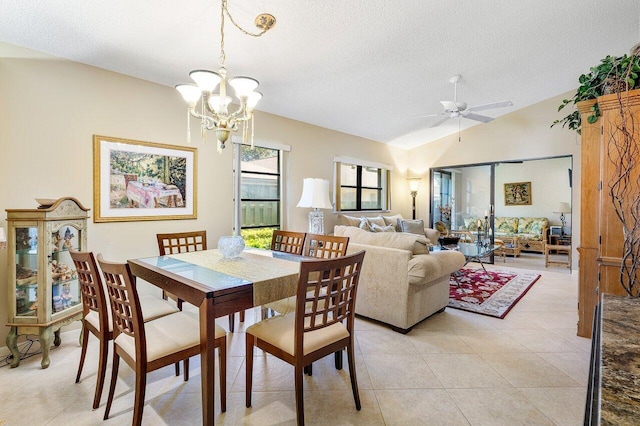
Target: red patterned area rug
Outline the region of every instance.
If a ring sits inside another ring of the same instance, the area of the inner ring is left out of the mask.
[[[499,318],[504,318],[510,310],[524,295],[535,282],[542,276],[531,272],[518,273],[494,270],[485,271],[481,268],[477,269],[464,268],[450,276],[450,298],[448,306],[454,308]]]

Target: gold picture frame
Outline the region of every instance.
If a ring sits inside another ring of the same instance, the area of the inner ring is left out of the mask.
[[[93,135],[94,163],[94,222],[142,221],[155,220],[197,219],[197,149],[193,148],[132,140],[98,135]]]
[[[531,190],[531,182],[517,182],[513,183],[505,183],[504,188],[505,206],[528,205],[532,205]]]

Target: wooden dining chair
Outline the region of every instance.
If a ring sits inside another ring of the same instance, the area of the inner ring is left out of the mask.
[[[113,314],[114,332],[114,349],[111,381],[104,419],[108,419],[116,387],[120,360],[121,358],[135,371],[136,377],[135,381],[133,425],[141,425],[144,406],[147,373],[200,354],[200,327],[198,313],[181,311],[147,322],[143,322],[139,296],[136,287],[135,279],[127,263],[107,262],[98,254],[98,262],[103,273]],[[226,412],[226,331],[216,324],[214,345],[219,351],[221,402],[221,411]]]
[[[86,356],[89,333],[93,334],[99,341],[99,358],[97,380],[93,404],[94,409],[98,409],[103,389],[107,362],[109,341],[113,340],[113,327],[111,311],[105,293],[104,286],[94,256],[92,252],[80,252],[70,249],[70,255],[74,263],[81,289],[83,307],[82,328],[82,345],[79,365],[75,383],[79,384]],[[145,295],[140,298],[142,309],[143,320],[148,321],[180,311],[175,305],[152,295]],[[176,375],[180,375],[178,363],[176,369]],[[189,369],[185,367],[185,375]]]
[[[303,245],[300,253],[294,254],[301,254],[307,257],[314,257],[327,259],[339,257],[346,255],[349,239],[349,237],[339,236],[330,236],[318,234],[305,234],[303,241]],[[282,314],[286,314],[294,311],[296,304],[296,296],[288,297],[265,305],[265,307],[271,310]],[[272,251],[275,244],[272,238]],[[303,233],[294,233],[299,235]]]
[[[248,327],[246,331],[246,406],[251,407],[253,360],[254,345],[294,366],[297,423],[304,426],[303,381],[303,368],[311,363],[343,348],[347,349],[349,370],[352,390],[357,411],[361,408],[356,376],[354,352],[354,312],[358,283],[365,252],[361,251],[355,254],[334,259],[302,261],[298,283],[295,314],[270,318]]]
[[[160,256],[182,253],[207,250],[207,242],[206,229],[199,231],[195,231],[176,233],[167,233],[157,234],[157,239]],[[163,289],[163,298],[170,297],[175,300],[181,310],[183,301],[178,298],[174,295],[168,294]],[[235,318],[234,314],[229,314],[228,318],[230,331],[234,332]],[[245,321],[245,311],[240,311],[239,316],[240,323]]]
[[[274,230],[272,237],[270,250],[301,255],[303,251],[304,243],[306,234],[302,232],[297,232],[278,230]]]
[[[307,233],[304,241],[303,254],[305,256],[326,259],[330,259],[347,255],[346,254],[349,238],[350,237],[338,236],[333,236]]]

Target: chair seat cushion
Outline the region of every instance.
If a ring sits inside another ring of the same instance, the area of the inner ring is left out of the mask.
[[[145,322],[153,320],[163,316],[178,312],[180,311],[175,302],[163,299],[153,295],[147,294],[143,295],[139,295],[139,298],[143,316]]]
[[[143,317],[144,321],[150,321],[157,318],[174,313],[179,312],[179,310],[173,302],[156,297],[152,295],[140,295],[139,298],[141,304]],[[91,311],[85,316],[85,320],[88,322],[100,332],[99,316],[96,311]],[[111,309],[109,306],[107,310],[109,330],[111,333],[113,330],[112,315]]]
[[[294,326],[295,314],[289,314],[289,315],[273,317],[259,322],[247,328],[246,332],[254,336],[259,339],[269,343],[294,356]],[[336,323],[327,327],[305,333],[304,338],[303,351],[305,355],[345,338],[349,337],[349,333],[346,328],[342,323]]]
[[[200,345],[200,339],[199,318],[197,312],[185,312],[179,311],[179,312],[164,316],[145,323],[145,329],[147,345],[147,360],[150,362],[171,354]],[[135,361],[135,342],[133,337],[125,334],[121,334],[113,341],[131,357]],[[226,336],[226,331],[216,323],[215,326],[215,338]]]

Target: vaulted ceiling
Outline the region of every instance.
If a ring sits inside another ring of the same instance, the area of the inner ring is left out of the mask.
[[[481,112],[494,118],[577,88],[577,77],[607,55],[622,55],[640,40],[640,2],[636,0],[462,0],[457,1],[401,0],[229,0],[229,9],[236,21],[253,31],[253,18],[264,11],[276,16],[277,26],[258,39],[243,34],[226,21],[225,41],[229,76],[246,75],[259,79],[264,97],[257,109],[381,142],[411,148],[459,131],[457,118],[435,128],[428,127],[440,118],[419,116],[442,112],[441,100],[453,100],[453,86],[448,80],[454,75],[463,75],[458,87],[458,101],[465,101],[469,106],[505,100],[513,101],[514,106]],[[220,44],[220,0],[192,0],[179,2],[170,0],[66,0],[46,1],[2,0],[0,7],[0,41],[21,46],[169,86],[189,81],[188,72],[193,69],[217,70]],[[482,124],[462,118],[460,128]],[[182,102],[177,91],[176,102]]]

